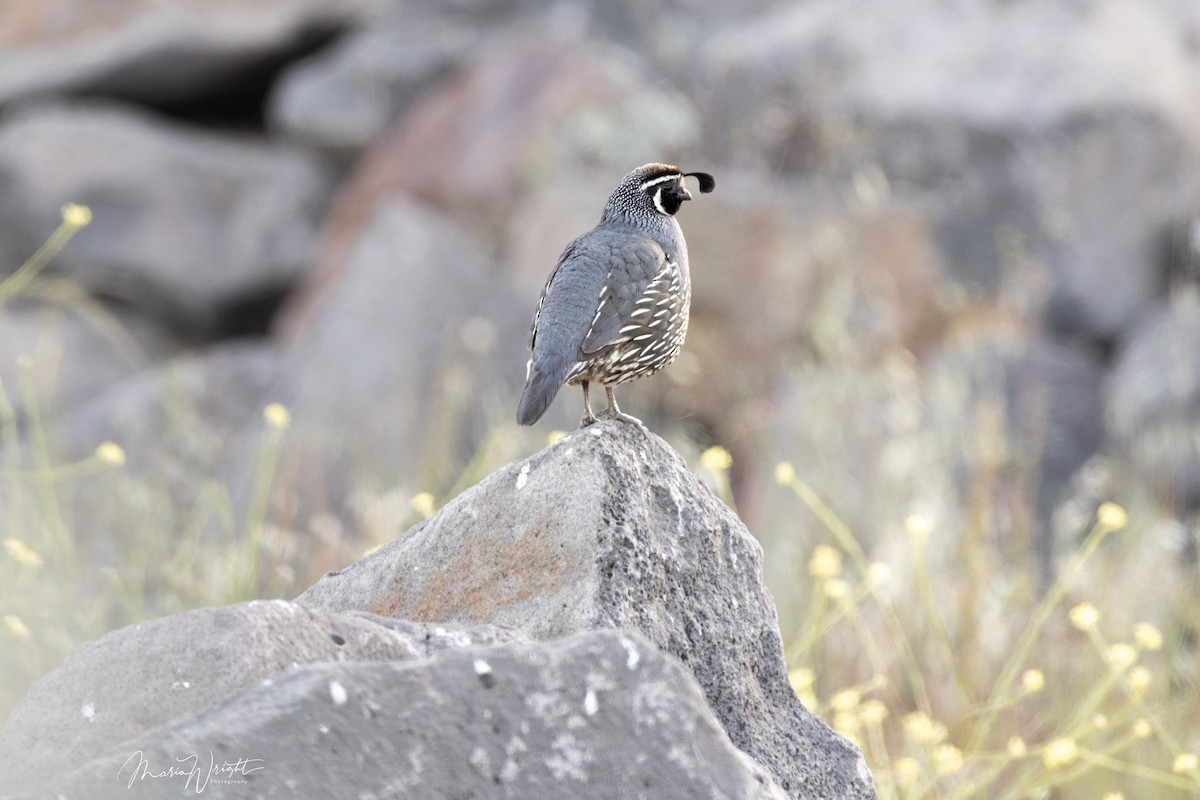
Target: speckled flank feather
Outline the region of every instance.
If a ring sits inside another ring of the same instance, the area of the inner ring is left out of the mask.
[[[674,361],[686,336],[691,291],[686,244],[674,214],[690,196],[684,185],[685,177],[696,176],[702,192],[712,191],[716,183],[707,173],[683,173],[671,165],[648,164],[628,174],[614,191],[596,228],[572,242],[563,252],[543,291],[533,323],[528,381],[518,409],[518,423],[531,425],[543,415],[564,382],[583,387],[585,408],[582,425],[595,421],[588,398],[589,383],[604,385],[609,397],[608,417],[622,418],[611,389],[622,383],[650,375]]]

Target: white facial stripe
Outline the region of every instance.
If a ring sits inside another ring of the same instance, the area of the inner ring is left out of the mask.
[[[649,180],[641,184],[640,190],[644,192],[650,187],[660,184],[678,180],[682,178],[682,174],[678,173],[673,173]]]
[[[654,192],[653,199],[653,203],[658,212],[667,215],[666,211],[662,204],[661,199],[663,189],[660,188]]]

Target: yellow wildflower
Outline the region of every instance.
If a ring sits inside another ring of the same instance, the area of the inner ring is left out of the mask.
[[[1114,643],[1108,647],[1106,655],[1109,664],[1115,669],[1120,670],[1124,670],[1136,662],[1138,657],[1138,651],[1133,646],[1126,643]]]
[[[834,714],[832,727],[840,734],[849,737],[855,735],[860,728],[860,720],[856,715],[844,712],[839,712]]]
[[[61,208],[62,218],[66,225],[76,228],[81,228],[87,226],[92,221],[92,213],[89,207],[85,205],[73,203],[67,203]]]
[[[905,519],[905,528],[910,537],[918,544],[923,544],[928,538],[934,527],[933,520],[924,515],[916,513],[912,513]]]
[[[813,690],[815,676],[812,670],[807,668],[798,668],[790,671],[788,675],[789,682],[801,703],[807,708],[816,708],[818,703]]]
[[[1092,715],[1091,722],[1093,727],[1099,730],[1106,730],[1109,725],[1109,719],[1102,713],[1098,712]]]
[[[263,417],[267,424],[273,428],[282,430],[289,427],[291,421],[290,412],[286,406],[277,402],[273,402],[266,405],[263,410]]]
[[[1107,792],[1102,796],[1101,800],[1126,800],[1124,793],[1120,792]]]
[[[8,555],[24,567],[35,569],[42,567],[44,563],[42,556],[33,550],[21,540],[14,538],[6,538],[4,542],[4,548]]]
[[[125,464],[126,460],[126,454],[122,447],[114,442],[110,441],[104,441],[95,449],[95,456],[104,463],[113,466],[121,466]]]
[[[1143,649],[1153,651],[1157,651],[1161,649],[1163,645],[1163,636],[1160,630],[1152,624],[1147,622],[1136,623],[1133,629],[1134,638],[1138,645]]]
[[[728,450],[721,446],[717,445],[708,448],[702,453],[700,458],[702,466],[706,469],[712,472],[722,472],[728,470],[732,465],[732,457]]]
[[[832,578],[824,582],[823,587],[825,595],[834,601],[845,601],[849,598],[851,591],[850,585],[844,580],[837,578]]]
[[[881,724],[888,714],[887,706],[881,701],[877,699],[873,699],[863,702],[859,707],[859,714],[863,722],[873,725]]]
[[[15,638],[27,641],[32,637],[31,633],[21,618],[13,614],[6,614],[3,618],[3,624],[8,633]]]
[[[932,745],[939,743],[947,737],[947,731],[944,725],[932,719],[927,715],[920,711],[907,714],[902,721],[904,729],[912,739],[919,743]]]
[[[940,774],[951,774],[961,769],[963,765],[963,756],[960,750],[952,744],[943,744],[935,748],[932,755],[935,770]]]
[[[1173,763],[1172,771],[1178,774],[1186,774],[1195,773],[1200,767],[1200,759],[1194,753],[1183,753],[1176,756]]]
[[[1022,758],[1027,755],[1028,751],[1026,743],[1018,736],[1012,736],[1008,741],[1006,749],[1009,755],[1013,758]]]
[[[847,712],[852,710],[860,703],[862,692],[857,689],[845,689],[835,694],[830,701],[830,706],[833,710],[838,711]]]
[[[1084,602],[1071,608],[1068,614],[1070,620],[1073,626],[1082,631],[1094,630],[1098,623],[1100,616],[1099,612],[1094,605],[1088,602]]]
[[[795,478],[795,470],[793,464],[789,461],[781,461],[776,466],[774,472],[775,481],[782,486],[790,485]]]
[[[1115,531],[1124,527],[1127,523],[1127,511],[1121,506],[1112,502],[1105,502],[1099,508],[1097,512],[1097,519],[1099,524],[1106,529]]]
[[[921,767],[919,763],[916,759],[907,756],[896,759],[893,766],[894,773],[898,783],[905,785],[911,785],[916,783],[920,779],[921,773]]]
[[[1047,768],[1054,768],[1071,764],[1078,758],[1079,752],[1077,744],[1073,738],[1064,737],[1052,741],[1047,745],[1043,755],[1043,762]]]
[[[1137,718],[1132,725],[1132,732],[1135,738],[1142,739],[1148,738],[1152,734],[1153,730],[1151,725],[1145,718]]]
[[[1129,676],[1129,682],[1131,690],[1138,696],[1144,696],[1153,680],[1151,671],[1143,666],[1139,666],[1131,670]]]
[[[1040,670],[1035,669],[1025,670],[1022,676],[1022,684],[1026,691],[1030,693],[1035,693],[1040,691],[1044,688],[1045,682],[1044,673]]]
[[[867,577],[869,585],[876,587],[882,586],[890,582],[892,575],[892,570],[889,564],[881,562],[874,562],[869,565]]]
[[[842,569],[841,553],[831,546],[822,544],[815,547],[808,564],[808,571],[815,577],[824,579],[834,577],[840,574]]]
[[[547,444],[551,445],[566,437],[567,433],[565,431],[556,429],[549,432],[547,436]]]
[[[430,492],[421,492],[410,499],[409,504],[421,517],[427,519],[435,512],[435,498]]]
[[[805,690],[811,690],[815,680],[815,673],[810,669],[801,667],[791,670],[788,674],[789,681],[793,688],[798,691]]]

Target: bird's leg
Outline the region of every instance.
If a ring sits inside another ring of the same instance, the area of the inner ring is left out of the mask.
[[[586,427],[598,421],[598,419],[593,412],[590,404],[589,391],[589,381],[581,381],[580,385],[583,393],[584,413],[580,423],[580,428]]]
[[[640,420],[630,415],[622,413],[619,408],[615,396],[615,386],[610,386],[606,385],[605,388],[608,404],[608,408],[603,412],[603,416],[608,419],[634,423],[640,425],[642,424]]]

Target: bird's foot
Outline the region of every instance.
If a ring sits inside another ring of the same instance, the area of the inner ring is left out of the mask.
[[[608,420],[632,423],[644,427],[644,425],[641,420],[629,414],[620,411],[619,409],[615,410],[610,407],[601,413],[601,417]]]
[[[581,429],[589,426],[599,421],[599,418],[595,415],[587,412],[581,419],[579,427]]]

